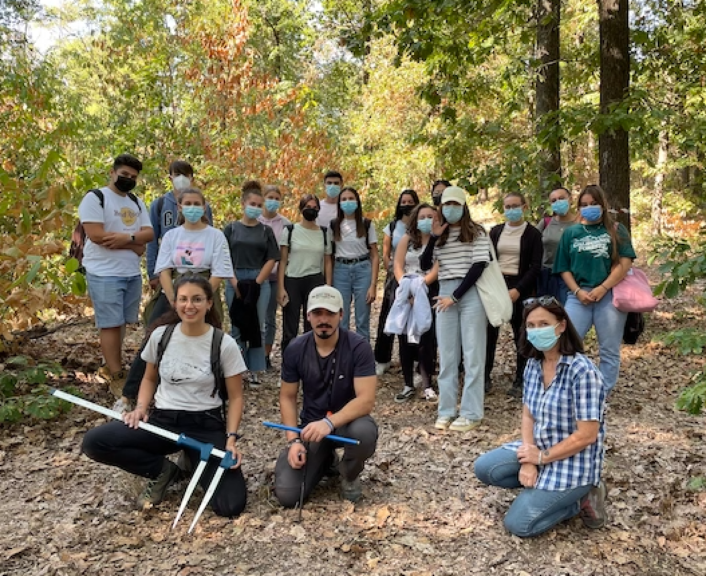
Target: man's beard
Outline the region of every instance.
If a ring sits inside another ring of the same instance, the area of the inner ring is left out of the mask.
[[[332,337],[336,332],[334,328],[329,325],[324,325],[320,326],[317,326],[317,331],[322,329],[328,331],[323,333],[315,332],[315,334],[320,338],[326,340]]]

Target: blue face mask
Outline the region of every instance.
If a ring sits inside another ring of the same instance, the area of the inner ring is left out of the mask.
[[[186,221],[193,223],[199,222],[203,216],[205,212],[204,208],[201,206],[190,206],[192,205],[182,207],[182,213]]]
[[[458,223],[461,219],[463,215],[463,206],[449,205],[443,205],[442,208],[442,213],[445,219],[448,223],[453,224]]]
[[[329,198],[337,198],[341,191],[341,187],[339,185],[329,184],[327,185],[326,186],[326,193]]]
[[[538,350],[544,352],[553,348],[559,339],[559,335],[554,332],[559,323],[555,325],[538,328],[528,328],[526,331],[528,340],[533,347]]]
[[[569,211],[570,205],[568,199],[561,199],[551,203],[551,207],[553,212],[558,215],[562,216],[566,215]]]
[[[263,208],[249,205],[245,207],[244,212],[246,216],[251,219],[256,219],[260,217],[262,213],[262,209]]]
[[[585,206],[580,208],[580,212],[582,217],[588,222],[593,222],[597,221],[601,218],[602,212],[602,208],[599,206],[592,205],[594,206]]]
[[[277,212],[281,205],[281,202],[277,200],[273,199],[266,199],[264,202],[265,207],[267,211],[272,213]]]
[[[523,208],[519,207],[517,208],[505,209],[504,214],[507,220],[512,223],[520,221],[523,217]]]
[[[417,228],[421,233],[426,234],[430,234],[432,230],[433,220],[432,218],[425,218],[417,221]]]
[[[346,200],[340,202],[340,207],[342,211],[345,215],[350,215],[354,214],[358,206],[358,202],[355,200]]]

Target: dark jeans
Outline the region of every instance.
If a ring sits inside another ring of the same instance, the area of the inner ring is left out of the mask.
[[[132,474],[153,479],[160,474],[164,461],[164,456],[184,449],[194,468],[199,464],[199,453],[193,449],[183,448],[171,441],[141,429],[133,429],[118,421],[112,421],[86,432],[81,450],[90,458],[98,462],[118,467]],[[150,414],[149,423],[178,434],[182,433],[198,441],[212,444],[223,451],[225,447],[225,425],[219,409],[203,412],[192,412],[156,409]],[[239,515],[245,508],[247,491],[243,472],[239,469],[227,470],[223,475],[210,504],[216,515],[230,517]],[[207,489],[221,461],[211,457],[199,481],[203,489]]]
[[[549,268],[542,268],[537,281],[537,295],[540,296],[549,295],[554,296],[564,307],[569,293],[568,288],[560,274],[552,274],[552,270]]]
[[[288,508],[295,507],[299,501],[302,481],[304,479],[304,498],[306,499],[322,478],[334,460],[334,449],[343,446],[344,454],[339,467],[340,474],[349,481],[357,478],[364,468],[364,462],[375,453],[378,435],[377,425],[371,416],[364,416],[334,430],[337,435],[361,440],[359,445],[339,444],[327,440],[317,443],[312,442],[307,445],[307,465],[300,469],[295,469],[290,466],[288,460],[288,447],[283,450],[277,460],[275,471],[275,494],[282,505]]]
[[[419,364],[419,372],[422,378],[422,385],[424,389],[431,387],[431,377],[435,373],[437,352],[436,327],[436,314],[432,312],[432,324],[429,330],[421,336],[419,344],[410,344],[405,334],[398,338],[400,359],[405,385],[413,388],[414,366],[415,359]],[[438,283],[434,283],[429,288],[428,295],[431,306],[434,302],[433,298],[438,295]]]
[[[375,361],[382,364],[391,362],[394,339],[394,335],[389,335],[384,333],[384,329],[386,321],[395,298],[395,294],[398,284],[395,278],[392,270],[388,270],[384,288],[383,297],[380,313],[374,350]]]
[[[513,305],[513,313],[510,321],[513,332],[513,338],[516,349],[516,372],[513,384],[516,387],[522,387],[523,375],[527,359],[517,351],[517,347],[519,339],[523,316],[523,299],[521,296]],[[499,336],[499,329],[488,324],[487,331],[485,376],[486,382],[490,377],[494,363],[498,338]],[[519,277],[517,276],[504,276],[508,290],[516,287]]]
[[[311,326],[307,319],[306,307],[309,294],[314,288],[325,284],[325,277],[321,274],[315,274],[298,278],[294,278],[285,276],[284,285],[289,298],[287,305],[283,309],[283,324],[282,353],[283,355],[287,346],[297,335],[301,316],[303,315],[304,321],[304,332],[311,331]]]

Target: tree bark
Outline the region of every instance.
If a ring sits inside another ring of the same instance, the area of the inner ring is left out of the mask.
[[[536,97],[536,119],[535,130],[540,149],[540,156],[538,180],[540,192],[547,192],[561,184],[561,137],[558,116],[560,104],[560,72],[559,68],[560,52],[560,0],[537,0],[537,11],[536,57],[539,62],[535,85]]]
[[[669,138],[666,126],[663,126],[659,133],[659,145],[657,163],[656,168],[657,172],[655,177],[654,188],[651,211],[652,231],[652,235],[661,235],[662,231],[662,214],[664,190],[664,182],[666,174],[666,165],[668,157]]]
[[[600,115],[610,115],[611,111],[625,99],[628,93],[630,68],[629,47],[628,0],[598,0],[599,10],[600,45]],[[630,173],[629,140],[628,132],[623,127],[615,127],[605,130],[599,134],[599,161],[600,185],[605,191],[612,208],[630,210]],[[630,219],[628,214],[621,212],[619,219],[630,229]]]

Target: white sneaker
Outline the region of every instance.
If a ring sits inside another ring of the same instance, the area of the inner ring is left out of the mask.
[[[464,417],[459,417],[451,424],[449,429],[453,431],[464,432],[469,431],[477,427],[481,424],[481,421],[476,421],[470,420]]]
[[[378,376],[382,376],[388,370],[390,366],[390,362],[386,362],[388,363],[376,363],[376,375]]]
[[[438,403],[438,397],[436,393],[432,387],[427,387],[423,392],[424,398],[427,402],[435,404]]]
[[[258,375],[256,372],[250,372],[249,375],[248,383],[248,387],[251,389],[257,389],[260,387],[260,383]]]
[[[443,430],[447,429],[450,425],[452,420],[452,417],[438,417],[434,425],[435,428],[438,429]]]

